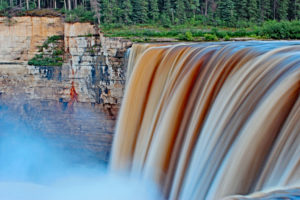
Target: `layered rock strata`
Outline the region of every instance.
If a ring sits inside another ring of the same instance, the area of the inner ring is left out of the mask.
[[[56,138],[58,146],[69,149],[88,152],[95,155],[99,160],[107,161],[114,130],[115,120],[119,109],[123,94],[125,82],[125,53],[131,45],[129,41],[119,38],[107,38],[99,36],[99,30],[94,25],[87,23],[64,23],[62,19],[57,17],[15,17],[10,19],[1,17],[0,18],[0,118],[13,112],[15,116],[36,132],[42,133],[49,138]],[[64,66],[34,66],[28,65],[28,61],[38,53],[46,40],[53,35],[63,35],[64,52]],[[66,143],[60,143],[64,138],[68,138]]]

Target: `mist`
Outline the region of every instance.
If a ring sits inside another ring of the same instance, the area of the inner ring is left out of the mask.
[[[23,122],[19,121],[14,113],[6,113],[5,117],[0,117],[0,199],[7,200],[81,200],[85,199],[90,200],[107,199],[105,200],[134,199],[160,199],[159,191],[155,184],[141,179],[124,174],[113,174],[107,170],[107,167],[96,160],[90,160],[79,162],[74,162],[72,152],[64,151],[56,146],[54,141],[48,138],[44,137],[42,133],[33,131]]]

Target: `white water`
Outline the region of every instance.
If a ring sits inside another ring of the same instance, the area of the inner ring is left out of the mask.
[[[101,199],[110,200],[116,200],[123,199],[127,200],[138,199],[144,199],[148,200],[159,199],[159,192],[155,185],[149,182],[142,181],[136,177],[129,177],[125,175],[108,173],[104,165],[97,164],[96,159],[94,162],[90,161],[79,163],[74,163],[69,152],[58,151],[55,145],[50,140],[39,137],[40,133],[34,132],[26,128],[25,124],[15,121],[0,119],[0,133],[1,137],[0,146],[0,200],[97,200]]]

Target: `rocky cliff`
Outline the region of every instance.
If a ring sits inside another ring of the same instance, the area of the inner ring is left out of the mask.
[[[56,143],[64,148],[95,155],[102,161],[107,161],[113,134],[115,121],[123,95],[126,69],[125,62],[125,56],[127,49],[131,46],[131,42],[118,38],[106,38],[99,35],[99,30],[94,26],[88,23],[65,23],[58,17],[16,17],[9,19],[0,17],[0,118],[7,118],[8,113],[19,113],[13,117],[25,123],[34,131],[43,133],[43,136],[54,138],[59,142]],[[41,51],[45,50],[42,46],[49,36],[62,35],[62,43],[64,50],[64,62],[62,66],[34,66],[28,65],[28,61]],[[60,141],[65,141],[63,145]]]

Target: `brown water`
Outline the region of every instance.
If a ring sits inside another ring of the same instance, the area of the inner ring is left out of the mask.
[[[132,48],[130,57],[127,87],[117,126],[111,160],[111,169],[117,171],[124,171],[153,180],[161,186],[163,193],[167,199],[199,199],[242,198],[229,195],[247,195],[251,198],[284,194],[299,195],[300,177],[300,43],[294,42],[240,42],[236,43],[216,43],[161,45],[136,45]]]

